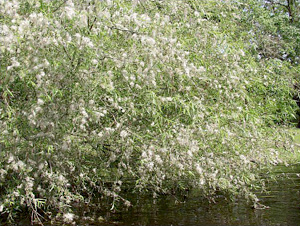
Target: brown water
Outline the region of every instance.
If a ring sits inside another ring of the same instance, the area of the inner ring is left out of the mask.
[[[265,209],[254,209],[243,200],[227,201],[221,196],[215,204],[210,204],[200,198],[194,194],[180,200],[173,196],[162,197],[154,201],[149,197],[139,197],[136,195],[131,195],[131,200],[134,200],[134,207],[127,210],[120,210],[113,213],[109,211],[100,210],[94,207],[82,206],[77,208],[76,213],[80,216],[77,222],[80,225],[206,225],[210,226],[215,225],[285,225],[300,225],[300,165],[285,167],[276,167],[274,174],[276,181],[267,184],[268,192],[261,193],[257,191],[257,195],[263,204],[271,208]],[[267,182],[270,176],[265,176]],[[90,220],[93,219],[98,219],[100,216],[101,220]]]

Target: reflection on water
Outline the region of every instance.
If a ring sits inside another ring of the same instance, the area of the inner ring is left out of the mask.
[[[206,202],[195,197],[191,197],[185,200],[178,200],[174,197],[163,197],[154,203],[151,198],[136,198],[136,203],[135,207],[124,212],[114,213],[97,213],[104,217],[107,222],[115,222],[113,223],[107,223],[102,225],[111,225],[115,224],[122,225],[290,225],[300,225],[300,166],[281,167],[277,167],[275,173],[277,182],[268,183],[268,188],[269,192],[265,193],[257,193],[262,203],[270,207],[269,209],[257,210],[253,209],[243,201],[227,202],[223,199],[215,204],[210,205]],[[88,210],[85,208],[86,213],[88,216]]]
[[[77,212],[80,216],[80,220],[77,223],[81,225],[289,225],[300,225],[300,166],[280,167],[276,167],[275,174],[277,181],[268,184],[268,188],[269,192],[265,193],[257,193],[262,203],[270,207],[269,209],[257,210],[253,209],[243,201],[239,200],[232,202],[228,202],[222,198],[215,204],[209,204],[193,195],[185,200],[179,200],[174,197],[162,197],[155,202],[150,198],[139,198],[135,195],[135,207],[131,208],[127,211],[117,211],[115,214],[108,211],[96,211],[92,208],[84,207],[77,208]],[[101,221],[93,221],[88,219],[96,219],[100,216],[103,217]]]

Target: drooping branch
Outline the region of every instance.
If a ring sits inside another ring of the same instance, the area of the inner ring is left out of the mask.
[[[63,1],[57,8],[56,8],[52,11],[53,13],[60,9],[67,1],[68,0]]]

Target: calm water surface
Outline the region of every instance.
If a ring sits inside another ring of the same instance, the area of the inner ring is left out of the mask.
[[[245,201],[239,200],[229,202],[222,198],[215,204],[209,204],[203,200],[196,196],[190,195],[189,198],[178,200],[178,198],[169,196],[160,198],[155,202],[150,198],[139,198],[136,196],[131,197],[135,203],[135,207],[131,208],[127,211],[121,211],[114,213],[107,211],[100,211],[90,207],[77,207],[77,213],[80,217],[77,223],[79,225],[209,225],[207,226],[217,225],[300,225],[300,165],[285,167],[277,167],[274,173],[276,177],[276,182],[268,183],[268,192],[261,193],[257,191],[257,194],[263,204],[271,208],[258,210],[252,208]],[[92,221],[91,218],[97,219],[102,215],[102,221]],[[265,180],[268,181],[268,175]]]

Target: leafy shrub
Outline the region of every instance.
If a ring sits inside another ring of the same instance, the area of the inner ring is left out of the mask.
[[[55,210],[63,214],[68,222],[74,216],[69,212],[72,202],[96,195],[111,197],[113,206],[118,200],[129,206],[131,202],[120,195],[123,187],[128,179],[135,179],[135,190],[142,192],[152,192],[154,196],[188,188],[198,189],[207,199],[212,199],[217,192],[230,195],[243,195],[256,201],[256,197],[249,190],[258,177],[256,173],[262,163],[266,165],[280,162],[282,150],[290,150],[286,134],[271,128],[276,124],[288,124],[295,111],[295,104],[292,100],[291,76],[282,76],[291,69],[282,61],[258,61],[248,49],[247,37],[237,39],[239,7],[232,1],[125,1],[64,1],[0,0],[0,49],[1,53],[0,82],[0,133],[0,164],[1,212],[10,219],[14,219],[16,213],[27,208],[34,218],[38,220],[42,211]]]

